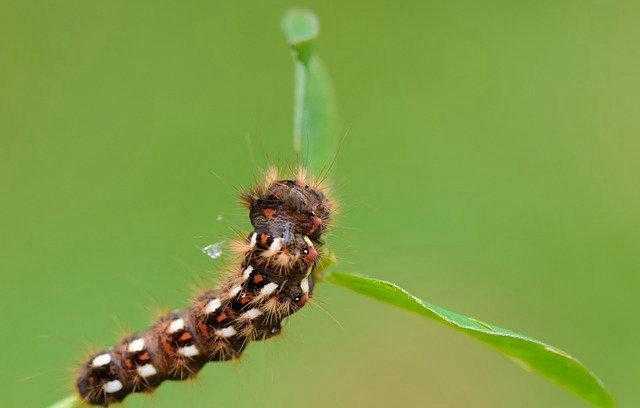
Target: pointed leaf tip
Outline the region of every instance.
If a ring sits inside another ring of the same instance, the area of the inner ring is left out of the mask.
[[[290,46],[295,47],[303,43],[308,42],[316,38],[319,33],[320,26],[318,17],[311,10],[297,9],[292,9],[286,13],[282,20],[282,29],[285,35],[287,42]]]
[[[502,328],[498,327],[424,301],[411,294],[393,283],[356,274],[333,272],[325,277],[326,281],[380,301],[416,313],[445,325],[491,346],[511,359],[527,370],[535,372],[588,401],[595,406],[608,408],[615,407],[615,400],[597,376],[579,361],[564,351],[527,336]]]

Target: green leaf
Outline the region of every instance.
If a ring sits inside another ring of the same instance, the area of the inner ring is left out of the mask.
[[[361,294],[421,315],[436,321],[470,336],[493,347],[518,363],[524,368],[534,371],[599,407],[611,407],[616,406],[613,397],[605,388],[602,382],[578,360],[561,350],[537,340],[475,319],[423,301],[394,284],[389,282],[360,275],[336,272],[325,277],[326,281],[349,289]]]
[[[294,60],[294,90],[295,94],[294,105],[293,143],[295,152],[299,155],[303,166],[311,170],[316,174],[321,174],[322,166],[328,164],[336,148],[335,131],[337,116],[335,105],[335,98],[331,79],[321,60],[315,53],[314,42],[319,32],[319,24],[318,19],[314,13],[308,10],[289,10],[282,20],[282,28],[288,43],[293,52]]]

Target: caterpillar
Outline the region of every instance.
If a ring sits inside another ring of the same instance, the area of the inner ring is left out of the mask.
[[[76,376],[75,387],[80,399],[88,404],[106,406],[121,401],[129,394],[139,392],[151,392],[166,380],[178,381],[193,377],[208,362],[238,359],[249,342],[268,339],[281,333],[283,319],[301,309],[312,296],[315,283],[315,272],[323,243],[321,238],[331,222],[336,206],[325,183],[311,179],[301,168],[292,179],[279,179],[275,168],[270,168],[262,182],[240,195],[240,199],[249,211],[249,218],[254,230],[245,238],[234,242],[232,248],[238,256],[216,288],[204,291],[195,296],[188,307],[171,312],[161,317],[146,330],[124,337],[115,345],[90,355],[80,367]]]

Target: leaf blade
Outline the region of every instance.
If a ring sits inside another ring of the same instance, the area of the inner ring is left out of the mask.
[[[515,332],[483,322],[465,315],[425,302],[393,283],[360,275],[335,272],[325,277],[326,281],[375,299],[424,316],[464,333],[494,348],[529,369],[539,374],[599,407],[615,407],[615,401],[603,384],[587,367],[566,352],[537,340]]]
[[[315,174],[320,174],[323,165],[327,164],[335,148],[335,128],[337,120],[337,111],[335,105],[335,96],[332,82],[329,74],[320,58],[314,52],[314,41],[319,33],[319,22],[317,16],[309,10],[303,10],[293,9],[286,13],[282,21],[282,28],[288,43],[293,52],[294,60],[294,103],[293,142],[294,150],[300,157],[303,166],[309,169]]]

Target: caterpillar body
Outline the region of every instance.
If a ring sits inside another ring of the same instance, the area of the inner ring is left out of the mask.
[[[239,257],[230,269],[230,273],[220,281],[215,289],[207,290],[196,296],[187,308],[172,312],[160,318],[145,331],[127,336],[114,346],[91,355],[81,366],[77,374],[75,384],[80,399],[88,404],[105,406],[122,400],[133,392],[151,392],[165,380],[183,380],[194,376],[207,362],[237,359],[250,342],[267,339],[280,333],[283,320],[304,306],[312,295],[315,282],[314,273],[322,244],[321,237],[330,223],[335,206],[327,188],[319,182],[309,179],[304,170],[299,170],[294,179],[280,180],[275,169],[269,169],[263,183],[240,195],[241,200],[248,209],[253,231],[246,239],[235,242],[233,246]]]

